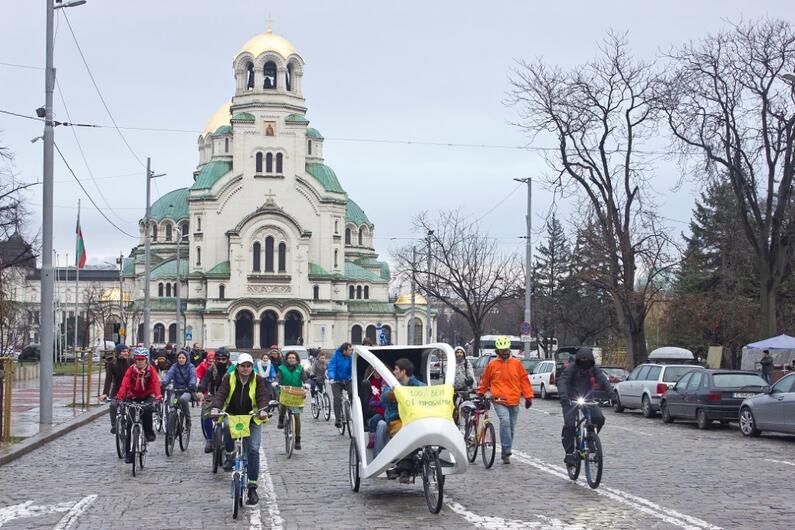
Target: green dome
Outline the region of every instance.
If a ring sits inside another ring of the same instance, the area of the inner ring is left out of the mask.
[[[188,188],[181,188],[172,191],[159,198],[151,207],[151,220],[160,221],[166,219],[177,221],[188,218]]]
[[[322,140],[324,138],[318,130],[314,128],[308,127],[306,131],[306,136],[309,138]]]
[[[327,192],[345,193],[344,189],[341,186],[332,168],[324,164],[316,163],[306,163],[306,171],[322,185]]]
[[[232,127],[229,125],[223,125],[225,126],[221,126],[217,129],[215,131],[211,136],[219,136],[227,134],[232,134]]]
[[[231,117],[230,122],[255,122],[255,117],[253,114],[246,112],[237,113]]]
[[[163,262],[151,270],[150,280],[168,279],[175,278],[176,280],[177,274],[176,258]],[[180,260],[180,277],[184,278],[188,272],[188,263],[186,259]]]
[[[309,120],[303,115],[294,113],[289,115],[285,118],[285,122],[289,124],[308,124]]]
[[[206,163],[199,172],[194,183],[190,189],[194,190],[209,189],[222,177],[232,170],[232,163],[228,161],[221,161],[217,160]]]
[[[346,208],[346,222],[350,222],[358,226],[365,225],[372,226],[372,225],[365,213],[354,201],[349,198]]]

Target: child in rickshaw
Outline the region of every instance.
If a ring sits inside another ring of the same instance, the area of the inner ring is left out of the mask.
[[[374,454],[374,459],[386,445],[390,438],[394,437],[402,427],[402,423],[399,414],[397,400],[391,386],[384,387],[381,399],[381,403],[384,408],[384,419],[378,422],[376,432]],[[404,386],[426,386],[426,384],[414,377],[414,364],[406,358],[401,358],[395,361],[393,373],[397,380]],[[399,473],[401,483],[411,483],[411,458],[404,458],[395,465],[394,473]],[[388,477],[391,471],[387,471]]]
[[[368,449],[374,448],[375,438],[378,422],[384,418],[384,408],[381,402],[384,384],[383,380],[379,373],[369,366],[365,373],[365,378],[359,383],[359,395],[361,403],[363,421],[365,428],[369,433]]]
[[[294,351],[288,351],[285,355],[284,362],[276,369],[279,384],[282,389],[289,387],[303,390],[303,384],[308,378],[307,373],[303,371],[298,353]],[[300,415],[303,409],[301,408],[293,408],[295,431],[294,430],[295,442],[294,449],[301,450],[301,428]],[[284,405],[279,405],[278,429],[284,428],[284,419],[288,408]]]

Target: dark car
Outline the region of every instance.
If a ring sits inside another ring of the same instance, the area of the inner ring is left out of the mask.
[[[38,362],[40,359],[40,344],[30,344],[22,349],[18,357],[18,361],[23,362]]]
[[[670,423],[677,419],[696,421],[700,429],[707,429],[715,419],[724,424],[737,420],[741,404],[745,399],[762,393],[768,383],[755,372],[696,368],[683,375],[674,386],[663,394],[660,405],[662,418],[665,423]]]
[[[491,360],[496,358],[496,354],[488,354],[478,357],[474,364],[473,368],[476,380],[479,381],[487,365]]]

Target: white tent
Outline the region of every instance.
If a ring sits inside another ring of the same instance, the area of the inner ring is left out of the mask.
[[[758,370],[758,362],[762,357],[764,350],[769,350],[775,366],[789,366],[795,357],[795,337],[783,334],[778,336],[769,338],[764,340],[748,344],[743,348],[742,357],[741,368],[747,370]]]

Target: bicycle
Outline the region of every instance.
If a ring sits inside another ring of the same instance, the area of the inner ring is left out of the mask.
[[[464,438],[468,460],[471,464],[475,461],[479,447],[481,447],[481,454],[484,466],[487,470],[493,465],[496,453],[496,435],[494,425],[490,422],[489,413],[491,398],[477,397],[472,400],[465,402],[461,405],[462,411],[468,419],[466,423]]]
[[[165,418],[167,411],[167,405],[166,400],[161,400],[153,410],[153,423],[155,431],[163,433],[165,429]]]
[[[453,402],[454,400],[453,421],[459,429],[465,428],[468,421],[467,410],[461,411],[461,405],[470,399],[470,390],[461,390],[456,392],[455,390]]]
[[[136,477],[136,461],[140,469],[144,469],[147,449],[147,440],[143,430],[142,415],[143,411],[151,407],[148,403],[133,402],[129,401],[125,403],[125,411],[128,416],[127,421],[129,421],[131,427],[130,436],[130,450],[133,454],[132,465],[132,476]]]
[[[315,388],[315,393],[312,397],[311,408],[312,415],[315,419],[319,419],[321,412],[326,421],[329,421],[331,416],[331,402],[325,387],[325,382],[321,383],[316,383]]]
[[[351,404],[347,390],[344,384],[340,383],[342,387],[341,390],[341,413],[340,424],[338,428],[340,435],[345,435],[346,429],[351,439],[352,435],[350,427],[351,415]]]
[[[291,458],[295,448],[295,430],[296,422],[294,408],[303,408],[305,399],[305,388],[287,387],[282,387],[279,397],[279,404],[286,408],[283,428],[285,441],[285,451],[288,459]]]
[[[165,436],[165,452],[167,457],[173,455],[175,441],[178,437],[181,451],[186,451],[188,447],[190,439],[190,429],[185,426],[185,419],[183,411],[178,400],[181,394],[188,391],[188,389],[174,389],[172,384],[169,384],[164,401],[166,403]]]
[[[568,477],[572,480],[577,480],[580,472],[582,460],[585,462],[585,470],[587,483],[592,489],[596,489],[600,484],[603,467],[603,455],[601,442],[591,418],[590,407],[599,405],[598,401],[586,401],[582,398],[575,400],[571,400],[571,404],[577,408],[577,416],[575,426],[575,450],[576,464],[567,466]]]
[[[246,415],[232,416],[225,412],[220,412],[219,414],[210,416],[219,420],[216,425],[220,425],[222,430],[224,425],[231,418],[244,420],[233,430],[230,426],[230,434],[234,439],[233,462],[233,468],[231,477],[230,490],[233,501],[233,508],[232,513],[233,519],[238,519],[239,509],[243,504],[243,494],[246,490],[248,486],[247,461],[243,451],[243,440],[249,435],[242,435],[246,430],[243,424],[246,420],[250,422],[252,417],[256,416],[258,412],[252,412]],[[271,417],[273,408],[278,407],[278,402],[272,400],[266,409],[267,417]],[[234,435],[241,432],[239,437]],[[223,442],[221,439],[221,447],[223,447]]]
[[[116,420],[114,425],[115,431],[115,442],[118,458],[124,458],[126,447],[126,407],[124,401],[119,401],[117,404]],[[106,403],[112,403],[112,399],[107,399]]]

